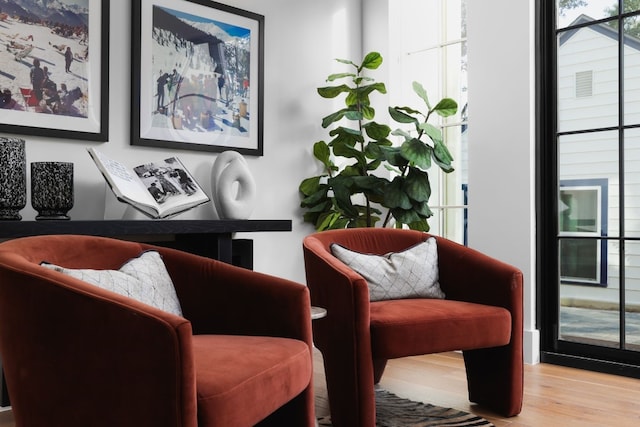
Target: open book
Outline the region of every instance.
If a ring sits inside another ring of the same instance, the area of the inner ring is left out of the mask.
[[[93,148],[88,148],[89,153],[116,197],[120,200],[129,204],[152,218],[167,218],[195,207],[210,200],[177,157],[172,157],[159,162],[147,163],[131,168],[107,157],[99,151]]]

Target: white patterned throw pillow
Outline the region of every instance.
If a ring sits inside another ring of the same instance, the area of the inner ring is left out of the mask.
[[[182,317],[181,308],[173,284],[160,255],[157,251],[145,251],[139,257],[129,260],[118,270],[70,269],[45,262],[41,262],[42,266],[68,275],[87,282],[99,287],[137,300],[144,303]]]
[[[428,239],[401,252],[393,252],[383,255],[365,254],[353,251],[334,243],[331,247],[332,254],[362,276],[368,283],[370,298],[371,302],[392,299],[417,298],[435,298],[442,299],[446,296],[439,286],[437,245],[434,237]]]

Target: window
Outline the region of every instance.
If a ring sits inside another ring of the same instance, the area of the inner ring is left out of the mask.
[[[599,237],[606,236],[607,224],[608,192],[606,179],[594,179],[592,180],[571,180],[561,181],[559,193],[559,233],[561,237],[559,249],[560,257],[560,275],[562,283],[571,283],[607,286],[607,242]]]
[[[429,200],[429,205],[434,214],[429,221],[431,232],[461,243],[466,242],[466,229],[467,153],[467,121],[467,83],[466,0],[404,0],[400,2],[389,1],[389,23],[403,23],[390,26],[392,41],[390,49],[394,49],[390,60],[399,65],[392,67],[390,83],[391,104],[412,106],[422,102],[413,92],[411,82],[418,81],[425,87],[431,101],[435,102],[444,97],[452,98],[458,102],[458,114],[438,122],[434,116],[429,122],[442,128],[445,143],[454,157],[454,172],[445,175],[436,167],[432,167],[429,171],[432,194]]]

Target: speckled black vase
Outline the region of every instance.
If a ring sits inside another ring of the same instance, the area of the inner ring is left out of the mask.
[[[14,138],[0,137],[0,220],[21,220],[22,218],[18,212],[26,206],[26,168],[25,143],[24,139]]]
[[[74,201],[74,194],[73,163],[65,162],[31,162],[31,202],[32,206],[38,213],[35,220],[69,220],[70,218],[66,213],[73,207]]]

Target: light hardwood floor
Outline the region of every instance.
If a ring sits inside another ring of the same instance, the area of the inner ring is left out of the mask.
[[[592,427],[625,427],[640,426],[640,380],[545,364],[525,365],[525,385],[523,410],[519,416],[511,418],[500,417],[468,402],[464,366],[461,353],[443,353],[434,355],[411,357],[389,361],[380,386],[400,396],[415,400],[474,413],[485,418],[498,427],[565,427],[569,426]],[[321,354],[316,350],[314,358],[316,401],[317,415],[326,415],[329,411],[323,374]]]
[[[523,411],[518,417],[503,418],[468,402],[466,392],[466,380],[462,356],[458,353],[444,353],[435,355],[419,356],[389,361],[380,386],[400,396],[441,406],[451,407],[480,415],[499,427],[566,427],[570,426],[591,427],[630,427],[640,426],[640,380],[545,364],[525,365],[525,387]],[[316,410],[318,417],[329,413],[321,354],[316,350],[314,354],[314,377],[316,397]],[[0,427],[15,427],[10,411],[0,412]]]

